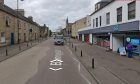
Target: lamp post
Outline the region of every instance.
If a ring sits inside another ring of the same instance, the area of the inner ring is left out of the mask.
[[[18,16],[19,13],[19,0],[17,0],[17,26],[18,32],[17,37],[18,35],[18,44],[20,44],[19,33],[19,14]],[[24,1],[25,0],[20,0],[20,1]]]

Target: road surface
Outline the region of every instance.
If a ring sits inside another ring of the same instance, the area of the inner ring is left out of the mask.
[[[67,46],[59,46],[53,45],[53,39],[50,39],[28,50],[21,53],[14,57],[0,63],[0,78],[1,84],[97,84],[96,82],[90,75],[77,59],[75,55],[72,52]]]

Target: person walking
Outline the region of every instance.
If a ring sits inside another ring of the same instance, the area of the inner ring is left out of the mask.
[[[132,58],[133,45],[130,43],[128,43],[127,48],[126,46],[128,53],[128,58]]]

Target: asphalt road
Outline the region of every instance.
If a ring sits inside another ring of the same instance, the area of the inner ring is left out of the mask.
[[[25,84],[98,84],[95,81],[86,70],[77,59],[75,55],[72,52],[66,45],[64,46],[57,46],[53,44],[53,39],[51,39],[47,41],[42,43],[43,44],[38,45],[40,52],[43,49],[47,48],[47,50],[41,53],[46,53],[46,56],[44,57],[39,61],[38,68],[37,72],[29,79],[27,81]],[[31,53],[33,53],[32,51]]]

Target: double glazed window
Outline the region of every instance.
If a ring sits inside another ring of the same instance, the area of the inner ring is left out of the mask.
[[[0,35],[1,36],[0,41],[1,43],[5,43],[5,32],[1,32]]]
[[[5,16],[5,21],[6,27],[10,27],[10,22],[11,18],[9,16]]]
[[[135,18],[136,6],[136,2],[134,1],[128,4],[128,20],[133,19]]]
[[[93,29],[95,26],[95,19],[93,19]]]
[[[102,24],[102,17],[100,15],[99,19],[100,17],[100,27]]]
[[[121,7],[117,9],[117,22],[121,22],[122,20],[122,7]]]
[[[96,18],[96,27],[98,27],[98,18]]]
[[[110,13],[108,13],[110,12],[106,13],[106,24],[110,24]]]

